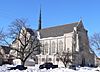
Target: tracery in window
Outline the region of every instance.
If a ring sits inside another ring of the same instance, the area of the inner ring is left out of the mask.
[[[48,43],[46,42],[44,46],[44,54],[47,54],[48,52]]]
[[[52,45],[52,54],[55,53],[55,42],[53,40]]]
[[[63,42],[61,41],[59,41],[59,47],[58,52],[63,52]]]

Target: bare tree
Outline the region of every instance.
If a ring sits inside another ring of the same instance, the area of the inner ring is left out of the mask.
[[[0,44],[3,44],[3,42],[5,38],[6,35],[3,33],[3,30],[0,30]]]
[[[90,38],[90,46],[95,49],[100,50],[100,33],[94,33]]]
[[[4,41],[9,45],[11,49],[10,54],[11,54],[17,58],[19,58],[21,60],[22,64],[23,65],[24,65],[26,60],[28,59],[31,54],[34,54],[35,57],[35,55],[40,53],[40,47],[41,45],[38,38],[37,37],[37,32],[36,31],[29,28],[27,28],[26,23],[26,21],[21,19],[16,19],[9,27],[9,33],[7,34],[7,38],[8,38],[10,39],[8,40],[7,42],[5,38]],[[12,44],[8,44],[10,43],[8,42],[9,40],[12,41],[13,41]]]
[[[9,26],[9,32],[10,36],[8,36],[12,38],[11,39],[15,38],[13,39],[17,38],[15,37],[19,35],[22,28],[22,27],[26,27],[25,28],[29,26],[25,23],[27,22],[26,19],[16,19],[16,20],[12,22]]]
[[[2,35],[2,31],[0,31],[0,41],[2,40],[3,37],[3,35]],[[0,42],[0,43],[2,43]]]
[[[72,62],[72,57],[71,59],[72,54],[69,50],[68,51],[60,53],[55,54],[57,55],[59,60],[63,63],[66,68],[70,62],[71,64]]]
[[[4,33],[3,28],[0,32],[0,42],[5,45],[9,45],[9,47],[13,40],[14,41],[16,39],[20,32],[22,27],[27,27],[26,22],[26,20],[24,19],[16,19],[16,20],[12,22],[9,26],[8,30],[5,32]]]

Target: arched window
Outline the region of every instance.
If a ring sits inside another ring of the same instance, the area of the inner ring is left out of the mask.
[[[51,46],[49,49],[49,55],[51,55]]]
[[[59,45],[58,52],[62,52],[63,50],[63,42],[61,41],[59,41]]]
[[[52,54],[55,53],[55,42],[53,40],[52,45]]]
[[[48,43],[46,42],[44,46],[44,54],[47,54],[48,52]]]

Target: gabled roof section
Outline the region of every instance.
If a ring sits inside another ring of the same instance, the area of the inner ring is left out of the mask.
[[[5,54],[9,54],[11,48],[7,46],[1,46],[5,53]]]
[[[67,24],[59,26],[52,27],[48,28],[46,28],[39,30],[40,36],[42,38],[53,37],[62,36],[66,33],[69,33],[73,31],[74,27],[75,27],[80,23],[78,22],[74,22],[76,23]]]
[[[30,35],[34,36],[35,34],[33,29],[29,28],[25,28],[27,31],[28,33],[29,31]],[[13,40],[12,44],[16,43],[18,38],[16,37],[14,41]],[[20,36],[19,34],[18,36]],[[20,30],[20,32],[21,32],[21,31]]]
[[[87,31],[84,27],[83,22],[84,21],[80,20],[78,25],[77,26],[77,30],[80,31]]]
[[[26,28],[27,32],[29,32],[33,37],[34,33],[34,29],[33,31],[31,28]]]

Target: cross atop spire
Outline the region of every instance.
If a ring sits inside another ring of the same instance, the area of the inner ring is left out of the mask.
[[[41,30],[42,27],[41,26],[42,21],[41,20],[41,6],[40,9],[39,20],[38,30]]]

